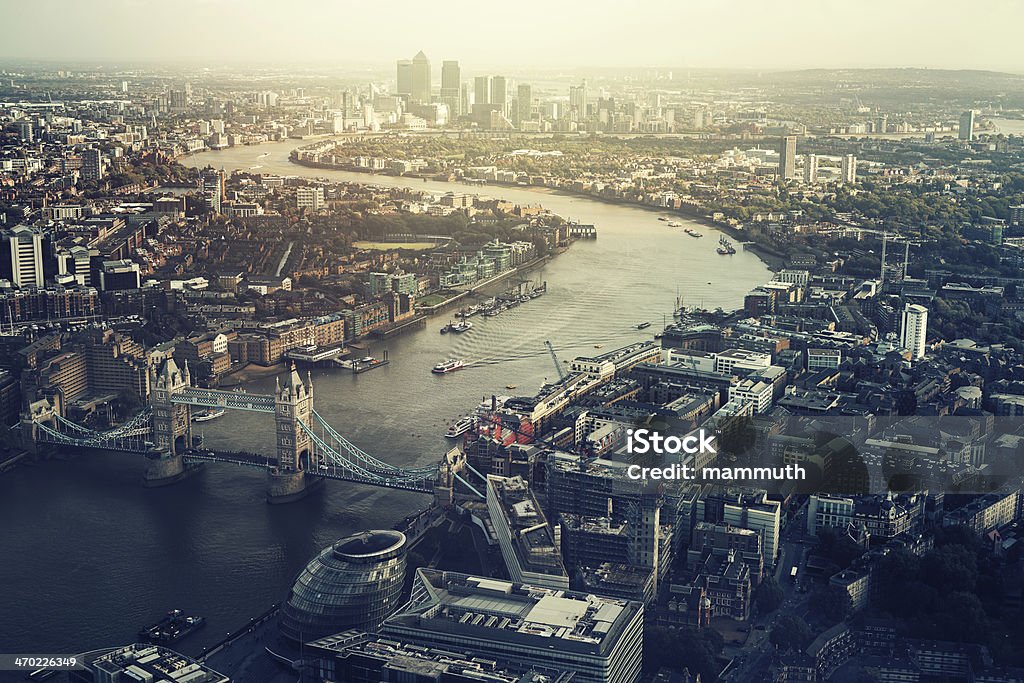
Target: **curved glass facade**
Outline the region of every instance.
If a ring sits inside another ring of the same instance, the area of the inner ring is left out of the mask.
[[[400,532],[387,530],[365,532],[344,538],[327,547],[300,572],[281,611],[281,632],[294,641],[305,642],[350,629],[373,631],[399,606],[406,568],[406,536]]]

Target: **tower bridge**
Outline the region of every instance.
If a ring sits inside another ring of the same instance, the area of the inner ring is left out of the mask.
[[[267,470],[269,503],[296,501],[325,480],[331,479],[430,494],[443,503],[451,502],[456,479],[465,483],[471,491],[477,491],[459,476],[466,466],[465,455],[453,448],[436,464],[401,468],[376,458],[349,441],[313,408],[313,384],[309,374],[303,379],[294,368],[283,378],[278,378],[274,395],[193,387],[187,364],[180,368],[172,358],[150,368],[150,404],[124,424],[99,432],[64,418],[46,398],[32,403],[22,415],[21,430],[24,447],[35,452],[48,447],[112,450],[143,455],[149,459],[145,482],[152,486],[173,483],[187,476],[190,463],[221,462]],[[225,453],[193,448],[192,408],[237,410],[274,415],[276,448],[274,455]]]

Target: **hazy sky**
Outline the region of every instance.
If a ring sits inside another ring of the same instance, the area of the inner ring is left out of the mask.
[[[387,64],[423,49],[438,67],[442,59],[459,59],[466,71],[491,66],[649,66],[743,68],[778,68],[906,66],[1024,71],[1020,34],[1024,19],[1024,0],[633,0],[499,0],[382,0],[0,0],[0,58],[108,61],[159,61],[180,60]]]

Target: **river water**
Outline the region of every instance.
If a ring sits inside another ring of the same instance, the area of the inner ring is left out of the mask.
[[[177,646],[192,654],[285,597],[293,576],[321,547],[346,534],[368,528],[387,527],[430,502],[428,496],[331,481],[311,497],[291,505],[269,506],[264,502],[265,478],[261,472],[225,465],[208,465],[200,475],[165,489],[143,489],[139,483],[144,467],[139,456],[86,453],[72,460],[37,463],[0,475],[0,652],[51,652],[78,651],[130,641],[139,628],[173,607],[208,616],[208,626]],[[356,376],[337,371],[313,371],[315,403],[319,412],[349,439],[380,458],[399,465],[435,462],[446,449],[445,426],[492,394],[531,394],[556,371],[543,343],[549,339],[563,360],[650,338],[667,314],[670,318],[678,287],[687,305],[738,307],[748,289],[769,279],[768,269],[752,254],[716,255],[717,232],[700,225],[704,239],[692,239],[648,210],[524,188],[487,187],[476,191],[525,204],[541,204],[564,216],[598,226],[599,240],[578,242],[531,276],[548,282],[548,294],[493,318],[474,317],[474,329],[462,335],[438,334],[447,317],[430,318],[425,329],[371,345],[371,352],[389,351],[391,365]],[[467,190],[461,185],[304,168],[288,163],[288,152],[301,143],[291,141],[197,155],[188,164],[414,187],[440,192]],[[201,426],[209,446],[267,452],[273,449],[273,422],[253,413],[231,413]],[[430,367],[447,357],[465,358],[467,369],[445,376],[432,375]],[[271,392],[273,377],[250,384],[249,392]],[[648,330],[635,329],[643,321],[653,322]]]

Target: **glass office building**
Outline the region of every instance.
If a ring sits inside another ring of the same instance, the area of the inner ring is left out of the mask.
[[[281,611],[281,631],[286,637],[299,642],[306,642],[349,629],[376,630],[385,619],[398,608],[405,576],[407,538],[399,531],[379,530],[361,533],[340,540],[326,548],[300,572]]]

